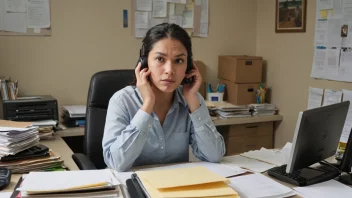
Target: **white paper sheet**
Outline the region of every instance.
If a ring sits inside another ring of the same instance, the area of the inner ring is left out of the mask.
[[[324,91],[323,89],[310,87],[309,90],[309,94],[308,105],[307,109],[311,109],[321,107],[323,98]]]
[[[323,10],[332,9],[333,7],[333,0],[317,0],[317,9],[319,10]]]
[[[347,143],[352,127],[352,91],[350,90],[343,89],[342,91],[343,93],[343,101],[350,101],[350,104],[348,112],[345,123],[342,134],[340,141],[341,142]]]
[[[264,172],[276,166],[274,165],[256,160],[254,159],[247,158],[239,155],[234,155],[236,156],[229,156],[223,157],[223,161],[227,162],[236,166],[254,171],[255,172]]]
[[[238,192],[241,198],[258,198],[269,197],[273,198],[280,197],[285,197],[292,196],[296,194],[292,189],[281,184],[277,182],[272,179],[261,174],[251,174],[249,175],[239,176],[230,178],[230,182],[232,182],[228,185],[235,190],[237,192]]]
[[[340,54],[340,49],[329,49],[327,50],[326,59],[327,57],[326,65],[325,76],[326,76],[331,79],[331,78],[335,78],[338,76],[338,72],[339,68],[338,69]]]
[[[3,29],[6,31],[13,32],[26,33],[27,31],[27,22],[26,13],[5,13],[4,16],[3,25]]]
[[[183,14],[183,20],[182,25],[183,23],[183,28],[193,28],[193,11],[184,11]]]
[[[167,2],[164,0],[153,0],[153,7],[152,16],[155,17],[166,17],[167,15]]]
[[[135,28],[135,37],[138,38],[144,38],[145,37],[148,30],[149,29],[139,28]]]
[[[326,58],[326,56],[327,50],[323,48],[318,48],[318,47],[315,49],[313,61],[313,65],[312,69],[311,76],[317,78],[323,78],[325,74]]]
[[[342,20],[338,18],[331,18],[333,19],[328,19],[327,32],[327,46],[332,47],[341,47],[342,43],[341,30]]]
[[[149,19],[148,17],[149,13],[147,12],[140,12],[136,11],[135,14],[135,27],[138,28],[143,28],[147,29],[148,27],[148,19]]]
[[[343,22],[344,23],[348,23],[352,22],[352,7],[344,7],[343,10],[342,14]]]
[[[315,39],[315,45],[318,46],[325,46],[326,44],[327,25],[327,20],[319,20],[317,21],[316,22]]]
[[[175,15],[175,4],[173,3],[169,3],[168,6],[168,15],[170,16]]]
[[[340,62],[339,73],[339,77],[342,81],[343,80],[350,82],[352,81],[352,51],[347,50],[345,51],[342,50],[341,53]]]
[[[333,90],[329,89],[326,89],[324,90],[324,94],[323,105],[321,106],[325,106],[338,103],[341,102],[342,96],[342,91]]]
[[[209,23],[208,19],[209,9],[209,4],[208,0],[202,0],[201,5],[201,16],[200,23],[207,23],[207,24]]]
[[[168,2],[173,3],[186,4],[186,0],[165,0]]]
[[[342,17],[342,0],[333,0],[333,9],[334,17],[337,18]]]
[[[3,31],[4,29],[4,23],[5,7],[6,7],[5,0],[0,0],[0,31]]]
[[[159,24],[166,23],[169,21],[169,18],[151,18],[150,21],[149,25],[151,26],[149,27],[152,27]]]
[[[152,0],[136,0],[136,10],[141,11],[152,11]]]
[[[170,15],[169,18],[169,23],[173,23],[179,25],[181,28],[182,26],[182,22],[183,20],[182,15]]]
[[[27,10],[27,4],[28,0],[6,0],[6,11],[9,12],[25,13]]]
[[[28,29],[29,28],[46,28],[50,27],[50,15],[49,0],[29,0],[28,3],[27,22]]]
[[[346,8],[352,7],[352,1],[350,0],[343,0],[343,7]]]
[[[305,197],[311,198],[315,197],[324,198],[330,198],[334,197],[343,198],[348,198],[352,197],[352,188],[337,181],[333,180],[328,181],[303,187],[294,187],[293,189],[298,192],[302,194]]]
[[[175,4],[175,15],[183,15],[183,13],[185,9],[185,5],[183,4]]]

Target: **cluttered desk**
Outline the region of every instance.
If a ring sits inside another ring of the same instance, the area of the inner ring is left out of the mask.
[[[189,196],[198,197],[289,197],[334,197],[338,193],[339,197],[352,197],[352,188],[344,184],[349,184],[348,177],[351,171],[352,163],[352,137],[348,141],[345,153],[339,164],[334,164],[330,161],[324,160],[334,158],[341,133],[336,133],[343,125],[343,121],[346,116],[349,102],[341,103],[301,112],[299,115],[293,141],[279,150],[263,149],[246,152],[239,155],[225,156],[220,163],[194,162],[172,165],[159,165],[159,167],[135,167],[132,172],[124,172],[118,173],[108,169],[101,170],[81,171],[76,172],[77,168],[71,158],[72,152],[59,135],[53,140],[40,141],[40,144],[47,146],[63,160],[64,166],[70,170],[62,171],[40,171],[36,173],[32,171],[24,176],[21,188],[14,188],[22,174],[13,174],[10,183],[3,191],[10,191],[17,190],[22,193],[22,197],[45,197],[50,193],[51,198],[56,193],[61,192],[60,196],[79,196],[90,197],[104,193],[118,197],[134,197],[135,193],[139,194],[138,197],[185,197]],[[47,182],[47,178],[55,177],[56,181],[51,184],[67,181],[67,185],[54,186]],[[81,180],[86,177],[74,177],[78,174],[92,175],[91,179]],[[31,126],[22,126],[19,130],[25,129],[31,131]],[[174,179],[166,179],[167,174]],[[68,182],[66,178],[75,178]],[[7,128],[7,132],[14,131]],[[328,116],[332,119],[324,119]],[[14,125],[6,125],[10,127]]]

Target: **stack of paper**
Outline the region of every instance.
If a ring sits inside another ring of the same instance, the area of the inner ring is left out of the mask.
[[[322,198],[329,198],[333,197],[344,198],[351,198],[352,196],[352,188],[337,181],[333,180],[330,180],[325,182],[303,187],[295,187],[294,190],[301,194],[306,198],[313,198],[317,197]]]
[[[229,184],[232,188],[238,192],[241,198],[277,198],[288,197],[296,195],[296,194],[292,189],[280,184],[277,182],[261,174],[249,174],[251,175],[241,176],[230,178],[231,183]]]
[[[227,156],[223,158],[223,161],[237,166],[243,168],[259,173],[264,172],[270,169],[275,167],[275,165],[263,162],[258,160],[252,159],[238,155],[234,155],[236,156]]]
[[[118,198],[123,196],[120,188],[120,184],[116,177],[117,173],[116,171],[109,169],[103,169],[101,170],[93,170],[71,171],[43,172],[32,172],[25,176],[24,180],[21,187],[16,190],[22,191],[21,192],[22,197],[92,197],[114,197]]]
[[[235,105],[225,102],[217,102],[207,101],[206,104],[209,110],[214,112],[219,116],[222,118],[242,117],[249,117],[251,116],[250,109],[248,106],[244,105]]]
[[[30,124],[26,123],[8,121],[4,120],[0,120],[0,158],[6,156],[15,154],[36,145],[39,143],[38,128],[36,127],[30,126]]]
[[[290,143],[286,143],[286,145],[280,150],[275,150],[263,148],[259,149],[261,150],[257,150],[246,152],[239,155],[250,158],[255,159],[262,161],[279,166],[286,164],[287,164],[291,149],[292,144]]]
[[[277,109],[276,109],[275,105],[271,104],[250,104],[249,106],[252,112],[253,112],[253,116],[259,116],[274,115],[276,113]]]
[[[223,177],[213,173],[206,168],[201,166],[196,167],[178,168],[173,169],[161,170],[137,171],[136,173],[141,181],[143,185],[143,189],[147,192],[148,196],[153,198],[174,197],[216,197],[237,198],[238,196],[237,192],[230,188],[228,185],[229,180]]]
[[[52,152],[49,152],[48,156],[45,157],[33,158],[18,160],[4,162],[0,162],[0,168],[6,168],[10,169],[13,173],[27,173],[31,171],[44,171],[61,170],[65,170],[64,161],[57,155]]]

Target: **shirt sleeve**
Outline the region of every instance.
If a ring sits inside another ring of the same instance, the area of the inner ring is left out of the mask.
[[[190,144],[193,150],[194,155],[201,160],[211,162],[219,162],[225,153],[225,145],[223,137],[217,130],[211,118],[208,110],[204,101],[203,97],[198,93],[198,98],[200,102],[201,106],[197,110],[190,114],[191,122],[192,120],[191,127],[191,131]]]
[[[102,145],[103,145],[103,152],[104,160],[108,167],[114,169],[118,171],[125,171],[132,167],[134,162],[140,154],[143,148],[148,136],[149,129],[153,123],[153,118],[151,115],[140,109],[137,112],[131,120],[127,111],[128,107],[127,108],[120,102],[119,97],[114,96],[110,99],[107,112]]]

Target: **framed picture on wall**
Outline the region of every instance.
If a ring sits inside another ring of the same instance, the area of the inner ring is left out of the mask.
[[[275,28],[275,32],[278,33],[302,32],[306,32],[306,18],[307,0],[276,0],[276,7]]]

